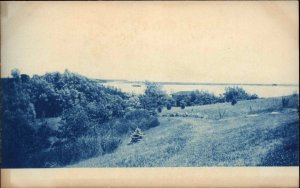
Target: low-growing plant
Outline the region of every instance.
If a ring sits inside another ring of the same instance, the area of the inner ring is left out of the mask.
[[[223,119],[224,118],[226,114],[226,110],[224,110],[218,109],[218,115],[219,119]]]
[[[249,109],[249,110],[248,114],[252,114],[253,112],[252,106],[250,104]]]

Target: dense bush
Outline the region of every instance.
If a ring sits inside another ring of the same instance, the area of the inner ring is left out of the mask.
[[[237,101],[242,100],[249,100],[256,99],[259,97],[256,94],[252,95],[248,94],[243,88],[239,87],[226,87],[225,89],[225,93],[223,94],[226,102],[232,102],[234,106],[234,103],[235,105]]]
[[[131,130],[136,130],[134,129],[139,128],[143,130],[147,130],[151,128],[155,127],[159,125],[159,122],[157,117],[152,115],[149,111],[145,110],[136,110],[134,111],[128,112],[125,116],[125,120],[126,120],[125,124],[129,126]]]
[[[252,95],[246,93],[242,88],[238,87],[226,87],[225,89],[225,93],[222,95],[217,96],[212,93],[210,93],[207,91],[197,91],[199,90],[193,91],[179,92],[172,94],[172,97],[175,102],[175,106],[183,108],[186,106],[205,105],[219,103],[228,102],[232,102],[234,106],[238,100],[248,100],[257,99],[258,97],[256,94]]]
[[[122,116],[124,113],[124,109],[126,105],[124,104],[124,100],[129,99],[127,95],[116,89],[102,86],[95,81],[79,75],[70,72],[67,70],[62,74],[56,72],[52,73],[48,73],[42,76],[34,75],[29,81],[29,85],[28,90],[31,97],[31,100],[34,105],[36,109],[38,118],[43,116],[48,117],[55,117],[60,116],[63,111],[69,108],[71,108],[77,105],[85,106],[90,103],[103,104],[101,105],[108,109],[104,109],[113,113],[113,116]]]
[[[119,136],[111,133],[107,135],[102,139],[101,146],[104,152],[107,153],[113,152],[119,145],[121,142],[121,140]]]
[[[154,112],[150,112],[153,106],[162,105],[165,95],[162,93],[157,93],[156,86],[150,84],[144,96],[138,96],[126,94],[116,89],[102,86],[98,82],[76,74],[72,73],[67,70],[62,74],[57,72],[47,74],[40,76],[35,75],[31,77],[21,74],[17,69],[12,72],[13,78],[5,78],[1,79],[3,87],[3,106],[1,106],[4,115],[3,122],[4,137],[3,148],[4,167],[26,167],[63,166],[82,159],[101,153],[105,153],[113,151],[120,143],[120,138],[138,126],[144,129],[148,129],[159,124]],[[50,128],[45,121],[40,125],[39,121],[50,117],[60,117],[61,121],[57,130],[55,127]],[[60,140],[53,144],[49,140],[50,137],[56,138]],[[155,102],[155,96],[161,99]],[[141,98],[144,99],[142,106]],[[155,104],[151,104],[154,100]]]
[[[62,126],[60,127],[60,131],[63,138],[74,139],[85,134],[88,130],[90,126],[90,121],[88,116],[84,108],[80,106],[75,106],[75,107],[65,110],[62,115]]]
[[[185,102],[182,102],[180,107],[181,109],[185,109],[186,105]]]
[[[206,91],[200,91],[196,90],[196,91],[191,92],[190,97],[191,95],[190,99],[191,99],[190,103],[193,105],[202,105],[213,104],[219,102],[218,96],[217,98],[214,94],[213,94]]]
[[[2,89],[3,95],[2,106],[3,120],[2,124],[3,132],[2,144],[3,150],[2,154],[3,160],[3,167],[24,167],[23,161],[25,161],[28,156],[28,153],[33,152],[40,149],[40,143],[35,139],[36,133],[32,126],[33,123],[35,122],[36,116],[34,107],[30,101],[30,96],[27,91],[28,85],[22,83],[19,77],[18,78],[16,73],[15,78],[7,79],[2,79]]]
[[[222,96],[218,97],[213,94],[206,91],[201,91],[195,90],[197,91],[185,92],[179,92],[172,95],[174,101],[175,99],[176,103],[176,106],[180,107],[184,106],[188,106],[203,105],[212,104],[220,102],[224,102],[223,98]]]

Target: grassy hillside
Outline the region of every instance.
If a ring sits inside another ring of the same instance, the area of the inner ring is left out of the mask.
[[[131,145],[127,145],[129,137],[125,140],[115,152],[101,156],[82,161],[70,167],[154,167],[159,166],[164,167],[187,166],[289,166],[298,165],[299,116],[296,108],[299,103],[298,96],[290,96],[288,104],[283,104],[282,98],[276,98],[260,99],[249,101],[242,101],[233,106],[228,103],[200,106],[186,107],[185,109],[173,108],[170,110],[164,110],[160,115],[160,126],[156,127],[145,132],[145,137],[138,143]]]

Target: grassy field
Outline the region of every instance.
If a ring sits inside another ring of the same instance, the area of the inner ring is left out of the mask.
[[[82,161],[69,167],[175,167],[179,166],[183,167],[196,166],[294,166],[298,165],[299,116],[297,110],[297,106],[299,102],[298,96],[290,96],[288,104],[283,104],[282,98],[276,98],[260,99],[248,101],[241,101],[233,106],[229,103],[200,106],[186,107],[185,109],[175,108],[168,110],[164,109],[160,115],[160,126],[151,129],[145,132],[145,137],[137,144],[127,145],[130,138],[126,138],[118,148],[112,153]]]

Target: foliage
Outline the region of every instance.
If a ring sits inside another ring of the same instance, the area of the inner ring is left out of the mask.
[[[183,93],[179,92],[172,95],[174,101],[176,101],[176,106],[180,107],[184,105],[184,106],[188,106],[203,105],[212,104],[217,103],[224,102],[223,96],[220,96],[218,97],[213,94],[208,92],[209,91],[201,91],[197,90],[195,91],[187,92]]]
[[[162,90],[161,85],[155,84],[157,83],[146,82],[146,89],[144,95],[140,96],[140,101],[143,108],[147,110],[154,111],[159,107],[166,106],[166,104],[168,100],[168,98],[165,92]]]
[[[118,136],[111,133],[106,135],[105,136],[102,141],[101,144],[101,146],[104,152],[106,153],[110,153],[114,151],[119,145],[121,142],[120,136],[119,138]]]
[[[171,110],[172,106],[171,104],[167,104],[167,110]]]
[[[131,96],[130,96],[128,100],[126,102],[127,107],[127,111],[131,111],[136,109],[140,109],[142,107],[141,104],[139,97],[135,95]]]
[[[89,127],[89,118],[86,112],[83,107],[79,106],[75,106],[75,107],[68,109],[63,112],[62,119],[62,126],[60,127],[60,131],[61,133],[63,138],[74,139],[85,134],[88,131]]]
[[[226,102],[232,102],[232,105],[234,105],[240,100],[249,100],[256,99],[259,97],[256,94],[252,95],[248,94],[243,88],[237,86],[235,87],[226,87],[225,90],[224,97]]]
[[[183,109],[186,107],[186,103],[184,102],[182,102],[180,106],[182,110]]]
[[[172,95],[173,100],[175,101],[176,106],[183,108],[186,106],[206,105],[211,104],[227,102],[231,102],[233,106],[234,105],[240,100],[249,100],[256,99],[259,97],[255,94],[251,95],[246,93],[242,88],[238,87],[226,87],[225,89],[225,93],[222,95],[217,96],[212,93],[210,93],[207,91],[201,91],[197,90],[189,92],[179,92]]]
[[[236,99],[232,99],[231,104],[232,105],[233,105],[237,104],[237,100]]]
[[[131,130],[133,130],[137,128],[138,127],[142,129],[143,130],[147,130],[151,128],[155,127],[159,125],[159,122],[157,117],[152,115],[149,111],[142,109],[141,110],[137,110],[126,113],[125,118],[126,121],[125,124],[130,127]]]
[[[31,126],[35,121],[36,116],[34,107],[30,101],[30,97],[27,91],[27,85],[23,85],[18,79],[2,79],[3,99],[2,103],[3,117],[3,158],[3,167],[14,167],[18,166],[23,167],[24,165],[22,162],[28,157],[28,153],[35,151],[40,148],[39,145],[40,144],[35,138],[36,134],[35,130]]]
[[[67,70],[62,74],[58,72],[50,73],[40,76],[36,75],[29,77],[28,75],[22,74],[17,70],[13,70],[12,73],[13,78],[5,78],[1,79],[3,86],[3,107],[3,128],[4,132],[3,145],[4,154],[3,155],[5,167],[48,167],[63,166],[82,159],[96,155],[111,152],[119,146],[122,136],[127,134],[131,130],[136,128],[137,126],[144,130],[157,126],[159,123],[155,113],[151,112],[152,107],[164,105],[165,94],[154,85],[149,84],[144,96],[131,95],[124,93],[117,89],[109,87],[105,87],[94,80],[72,73]],[[42,121],[42,126],[40,120],[59,116],[61,120],[57,130],[50,127],[46,121]],[[54,143],[50,143],[49,139],[51,137],[59,140]]]
[[[19,69],[14,69],[12,70],[11,71],[11,76],[14,78],[20,78],[20,73]]]

